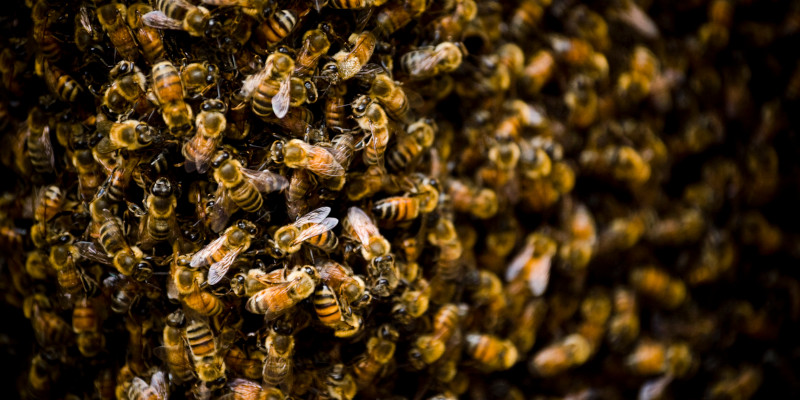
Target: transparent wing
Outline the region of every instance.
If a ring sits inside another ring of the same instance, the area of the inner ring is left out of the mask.
[[[154,373],[151,379],[150,387],[154,390],[160,395],[160,399],[167,400],[168,398],[168,386],[167,382],[166,377],[163,371],[159,371]]]
[[[551,267],[552,255],[547,255],[530,261],[529,263],[528,280],[529,287],[534,296],[541,296],[546,291],[549,280],[549,278]]]
[[[225,275],[239,254],[243,251],[244,247],[239,247],[229,252],[219,261],[211,265],[209,270],[208,277],[208,282],[210,285],[214,285],[220,281]]]
[[[292,362],[290,358],[272,355],[269,351],[266,357],[262,373],[265,380],[269,377],[279,376],[278,377],[284,376],[287,381],[291,381],[292,371]]]
[[[243,85],[241,89],[241,93],[246,100],[250,98],[256,89],[267,76],[270,71],[268,64],[260,71],[254,74],[249,76],[243,81]]]
[[[207,265],[207,259],[213,254],[221,248],[227,239],[227,235],[223,234],[222,235],[210,243],[205,247],[194,254],[190,262],[190,267],[195,268],[201,267]]]
[[[91,20],[88,8],[82,5],[79,10],[80,14],[79,20],[82,27],[87,33],[93,33],[93,28],[91,24]]]
[[[213,205],[206,210],[207,220],[208,227],[213,231],[218,233],[225,228],[229,220],[230,216],[235,211],[237,207],[224,188],[220,188],[220,194],[215,200]]]
[[[329,214],[332,208],[325,206],[327,207],[321,207],[310,212],[301,217],[294,222],[293,225],[299,227],[311,223],[321,223]]]
[[[252,278],[266,285],[273,285],[285,283],[287,274],[288,271],[284,268],[265,273],[261,272],[256,274],[249,273],[248,277]]]
[[[290,76],[287,76],[281,83],[278,93],[271,99],[273,111],[278,118],[283,118],[286,114],[288,112],[291,101],[291,81]]]
[[[155,28],[159,29],[178,30],[182,30],[183,26],[182,22],[168,17],[167,15],[160,11],[150,11],[142,16],[142,20],[145,25]]]
[[[369,243],[371,237],[376,236],[380,234],[377,227],[374,224],[368,215],[362,210],[356,207],[351,207],[348,211],[347,218],[352,228],[355,232],[360,242],[366,247]]]
[[[74,245],[78,250],[79,253],[82,257],[95,262],[106,265],[112,265],[112,258],[108,256],[104,250],[94,243],[90,242],[82,241],[80,242],[76,242]]]
[[[250,180],[258,191],[263,193],[267,193],[282,190],[288,187],[289,183],[287,179],[281,175],[272,172],[267,170],[259,171],[243,168],[240,170],[244,176]]]
[[[637,5],[633,1],[629,1],[626,9],[617,12],[618,18],[625,23],[647,38],[652,39],[658,38],[660,34],[657,26],[653,20]]]
[[[529,241],[516,257],[511,261],[506,270],[505,278],[507,282],[510,282],[517,278],[525,266],[528,261],[533,257],[534,253],[534,246],[533,242]]]
[[[44,126],[42,134],[38,140],[40,145],[43,150],[45,155],[49,161],[51,169],[55,167],[55,162],[54,153],[50,137],[50,130],[49,126]]]
[[[329,231],[335,227],[338,223],[338,219],[334,218],[327,218],[319,223],[313,225],[302,231],[300,235],[294,240],[292,244],[296,245],[303,242],[308,239],[319,235]]]

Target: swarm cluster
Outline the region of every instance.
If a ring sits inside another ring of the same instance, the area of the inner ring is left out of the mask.
[[[727,399],[800,394],[796,373],[800,284],[797,279],[798,145],[794,128],[800,90],[800,7],[794,2],[735,0],[650,1],[492,0],[154,0],[150,3],[108,0],[28,0],[8,5],[0,20],[0,116],[3,172],[0,226],[3,306],[2,353],[22,368],[5,387],[29,399],[351,399],[694,398]]]

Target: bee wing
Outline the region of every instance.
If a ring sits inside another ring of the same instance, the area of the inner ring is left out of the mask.
[[[93,28],[91,24],[91,20],[88,8],[84,6],[81,6],[79,11],[80,13],[79,20],[82,27],[87,33],[93,33]]]
[[[220,281],[224,277],[228,270],[235,260],[238,255],[243,251],[243,247],[239,247],[229,252],[219,261],[211,265],[209,270],[208,277],[208,282],[210,285],[214,285]]]
[[[513,281],[521,272],[526,264],[533,256],[534,252],[534,248],[533,243],[529,242],[525,246],[515,258],[511,262],[508,266],[506,270],[505,278],[507,282]]]
[[[291,101],[291,80],[289,75],[281,83],[280,88],[277,94],[273,97],[272,101],[272,105],[273,111],[278,118],[283,118],[286,114],[288,112]]]
[[[530,268],[527,276],[529,287],[534,296],[541,296],[547,288],[551,267],[552,255],[547,255],[529,261],[528,268]]]
[[[654,39],[659,37],[660,35],[658,28],[654,21],[638,6],[634,2],[629,1],[626,9],[615,12],[617,18],[628,25],[642,35],[649,39]]]
[[[654,400],[662,398],[666,389],[673,379],[672,375],[666,374],[664,376],[647,381],[641,386],[637,399],[640,400]]]
[[[286,381],[291,381],[292,373],[292,362],[291,358],[272,355],[269,351],[265,359],[262,373],[265,380],[269,377],[274,376],[285,376]]]
[[[83,257],[87,259],[101,264],[110,265],[112,264],[112,258],[108,256],[106,252],[94,243],[90,242],[82,241],[81,242],[77,242],[73,245],[78,249],[79,254]]]
[[[227,224],[230,216],[236,209],[236,205],[224,189],[221,189],[221,193],[215,200],[214,205],[209,208],[206,213],[208,217],[208,227],[215,232],[219,232],[223,230]]]
[[[266,193],[283,190],[290,184],[287,179],[281,175],[272,172],[267,170],[259,171],[243,168],[240,170],[244,176],[250,180],[259,192]]]
[[[210,243],[205,247],[194,254],[190,262],[190,267],[195,268],[201,267],[206,265],[206,259],[213,254],[222,247],[227,238],[224,234],[219,237]]]
[[[420,62],[412,63],[406,63],[407,66],[411,75],[418,75],[429,70],[439,62],[439,58],[433,53],[433,47],[426,47],[411,51],[403,55],[403,59],[407,57],[411,60],[417,59]]]
[[[258,72],[254,74],[249,76],[243,81],[243,85],[241,89],[241,93],[246,100],[250,98],[256,89],[267,76],[270,70],[267,65]]]
[[[160,399],[164,400],[168,399],[168,386],[167,381],[165,375],[162,371],[157,371],[159,372],[154,373],[151,379],[150,387],[156,391],[160,395]]]
[[[311,223],[318,223],[322,221],[330,214],[331,208],[326,206],[318,208],[308,213],[301,217],[292,224],[298,226],[305,225]]]
[[[347,217],[360,242],[365,246],[369,244],[370,237],[379,235],[379,231],[370,218],[364,211],[356,207],[351,207],[348,211]]]
[[[308,228],[303,230],[299,236],[293,241],[292,245],[296,245],[303,242],[308,239],[319,235],[329,231],[335,227],[338,223],[338,219],[334,218],[326,218],[321,222],[313,225]]]
[[[249,275],[249,276],[266,285],[272,285],[281,284],[286,282],[287,271],[284,267],[270,272],[257,275]]]
[[[293,306],[295,303],[290,301],[283,304],[274,302],[273,299],[280,298],[289,298],[288,293],[294,283],[293,281],[290,281],[272,285],[254,294],[248,301],[246,308],[250,311],[250,301],[257,296],[270,304],[265,314],[265,318],[268,322],[281,316]]]
[[[50,137],[50,130],[49,126],[44,126],[42,134],[38,140],[43,150],[45,156],[48,158],[51,168],[55,168],[55,160],[54,153]]]
[[[150,11],[142,16],[142,20],[145,25],[158,29],[179,30],[183,30],[183,25],[182,21],[176,20],[169,17],[161,11]]]

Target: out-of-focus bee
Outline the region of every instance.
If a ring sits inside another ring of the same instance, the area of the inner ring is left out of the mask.
[[[330,211],[330,207],[321,207],[306,214],[291,224],[283,226],[276,231],[273,236],[277,255],[283,255],[292,254],[300,250],[303,243],[309,244],[315,247],[328,252],[333,251],[338,245],[338,238],[331,231],[338,223],[338,219],[334,218],[326,218]]]
[[[72,321],[73,332],[76,334],[76,341],[79,351],[86,357],[93,357],[105,348],[105,338],[102,332],[100,332],[101,318],[98,314],[98,310],[94,301],[86,298],[77,301],[73,310]]]
[[[602,16],[592,11],[587,6],[578,6],[571,9],[566,23],[566,27],[569,33],[577,35],[588,41],[597,51],[604,52],[610,47],[610,40],[607,23]]]
[[[25,314],[30,315],[31,322],[35,338],[38,344],[44,348],[57,348],[66,345],[74,340],[71,326],[62,318],[57,314],[47,310],[42,309],[44,304],[40,305],[38,301],[34,301],[30,312]]]
[[[645,233],[647,240],[658,245],[679,245],[689,243],[693,243],[699,240],[706,227],[706,222],[701,211],[693,207],[681,207],[671,215],[661,217],[653,222]]]
[[[459,68],[465,53],[465,49],[461,45],[451,42],[443,42],[433,47],[427,47],[411,51],[401,56],[400,61],[404,71],[407,73],[410,79],[426,79],[441,74],[452,72]]]
[[[455,179],[447,181],[447,191],[452,201],[454,209],[461,212],[469,213],[478,218],[482,219],[486,219],[495,215],[499,207],[498,200],[496,192],[488,188],[480,188]]]
[[[553,256],[556,254],[557,244],[546,235],[538,233],[532,233],[526,240],[526,245],[520,252],[511,262],[506,271],[506,281],[510,282],[517,279],[523,279],[527,282],[532,293],[536,296],[540,296],[546,291],[549,280],[550,270]]]
[[[46,279],[49,271],[52,267],[49,262],[48,257],[41,250],[35,250],[30,252],[29,252],[26,258],[25,267],[26,272],[34,279],[41,280]]]
[[[145,25],[158,29],[179,30],[186,31],[189,35],[197,37],[204,37],[208,35],[210,16],[210,12],[204,7],[200,6],[196,6],[184,0],[155,0],[154,3],[155,10],[144,14],[142,18]]]
[[[93,382],[95,392],[101,400],[112,400],[116,398],[115,393],[116,383],[114,374],[112,368],[104,368],[98,372]]]
[[[137,376],[132,379],[128,392],[128,398],[132,400],[168,400],[169,390],[167,379],[163,371],[156,371],[151,377],[150,383],[148,383],[139,377]]]
[[[154,10],[147,3],[133,3],[127,9],[127,21],[135,38],[139,45],[139,48],[146,61],[151,65],[155,64],[159,60],[165,58],[164,44],[161,35],[159,31],[147,25],[143,21],[143,16]]]
[[[247,212],[256,212],[262,208],[264,201],[261,193],[267,193],[282,190],[288,185],[288,181],[282,176],[267,170],[257,171],[244,168],[240,162],[232,157],[228,151],[218,151],[211,164],[214,169],[214,178],[223,189],[228,198],[237,206]]]
[[[155,101],[161,108],[162,117],[172,134],[178,136],[183,135],[191,129],[193,113],[190,107],[184,100],[186,96],[186,91],[183,85],[179,71],[170,61],[164,60],[154,65],[152,72],[152,89]],[[158,0],[166,2],[170,0]]]
[[[226,353],[224,360],[227,368],[236,374],[245,378],[255,380],[262,379],[265,355],[263,351],[259,350],[250,351],[249,353],[236,346],[232,346]]]
[[[409,360],[414,367],[421,370],[425,365],[429,365],[440,359],[445,352],[446,348],[450,341],[455,336],[460,336],[461,322],[465,315],[465,307],[460,306],[453,304],[446,304],[439,308],[433,318],[433,333],[419,336],[412,345],[409,355]]]
[[[783,234],[777,227],[773,225],[760,213],[756,211],[745,212],[740,223],[739,232],[741,243],[747,246],[755,246],[760,254],[765,255],[772,254],[779,249],[783,240]]]
[[[323,385],[324,395],[328,398],[338,400],[352,400],[355,396],[358,390],[357,384],[351,374],[347,372],[346,367],[342,364],[334,364],[325,371],[325,378]]]
[[[313,266],[308,265],[295,267],[292,271],[286,271],[284,276],[277,280],[272,274],[265,275],[262,282],[268,287],[250,296],[246,304],[246,309],[250,312],[257,314],[264,314],[267,321],[274,320],[293,308],[296,304],[312,295],[319,279],[318,273]]]
[[[608,327],[607,339],[612,349],[619,350],[623,349],[630,345],[638,337],[640,329],[637,301],[636,297],[631,290],[624,288],[617,288],[614,292],[613,299],[614,311],[609,322]]]
[[[436,135],[437,127],[432,120],[425,118],[417,121],[409,125],[406,131],[407,135],[400,135],[397,139],[395,146],[388,150],[387,157],[387,163],[390,169],[397,171],[401,171],[414,164],[420,157],[433,143]]]
[[[310,9],[300,4],[296,4],[293,8],[280,10],[274,12],[261,22],[255,29],[252,43],[257,54],[265,54],[291,34],[297,26],[301,18],[308,13]]]
[[[44,174],[52,171],[55,166],[55,161],[50,133],[50,124],[49,119],[45,113],[36,106],[29,112],[26,123],[27,128],[25,142],[27,144],[28,156],[35,172],[40,174]]]
[[[296,54],[294,76],[302,77],[314,75],[320,58],[327,53],[330,47],[330,42],[324,30],[319,28],[318,29],[308,30],[303,36],[303,43],[301,49]]]
[[[523,0],[513,12],[510,22],[510,31],[519,39],[523,39],[527,37],[531,31],[537,28],[544,14],[546,9],[550,4],[551,0]]]
[[[280,119],[287,115],[291,101],[291,75],[294,68],[294,61],[286,54],[276,52],[269,55],[263,69],[257,73],[248,77],[244,82],[241,92],[245,99],[252,99],[252,109],[254,114],[261,117],[267,117],[273,114]]]
[[[349,50],[341,50],[333,56],[334,61],[332,61],[323,66],[322,75],[332,85],[337,85],[352,78],[361,71],[371,57],[377,44],[377,38],[371,31],[366,31],[359,33],[352,33],[348,39]]]
[[[126,115],[133,112],[136,104],[145,96],[146,86],[146,77],[136,65],[130,61],[121,61],[108,73],[112,84],[104,90],[103,99],[103,107],[116,114]]]
[[[74,239],[69,233],[58,237],[58,244],[51,246],[49,260],[56,272],[57,280],[60,289],[66,301],[72,304],[81,295],[85,294],[85,288],[83,278],[76,265],[77,262],[80,258],[80,254],[77,248],[72,244]]]
[[[64,205],[66,197],[59,187],[54,185],[50,185],[38,190],[35,196],[34,219],[38,224],[42,224],[51,220],[61,211]]]
[[[687,344],[680,342],[669,344],[658,342],[648,339],[641,339],[634,350],[626,357],[626,363],[632,372],[638,375],[653,375],[667,373],[676,377],[681,377],[691,372],[696,363],[691,351]]]
[[[620,181],[635,185],[644,183],[650,178],[651,172],[650,165],[645,161],[637,150],[629,146],[609,146],[603,149],[585,149],[581,154],[579,159],[582,166],[596,174]]]
[[[734,398],[747,399],[751,398],[762,384],[763,376],[763,372],[759,368],[751,366],[744,366],[738,371],[724,371],[719,379],[712,383],[707,392],[708,398],[713,399],[725,399]]]
[[[387,364],[393,360],[396,344],[399,338],[399,334],[390,324],[384,324],[376,329],[375,334],[371,336],[367,342],[366,354],[362,355],[353,367],[353,371],[356,383],[359,389],[367,389],[381,374]]]
[[[583,365],[591,354],[592,348],[588,340],[579,334],[575,333],[555,342],[540,350],[531,358],[529,365],[531,372],[543,377],[547,377],[559,374],[574,366]]]
[[[687,298],[687,291],[685,283],[679,279],[671,277],[665,270],[655,266],[644,266],[633,269],[630,274],[630,283],[637,292],[667,309],[673,309],[681,305]]]
[[[522,73],[522,84],[528,94],[537,94],[545,84],[549,82],[556,69],[555,57],[547,50],[543,49],[532,55]]]
[[[577,128],[586,128],[596,121],[598,106],[598,96],[594,87],[594,83],[592,79],[585,75],[577,75],[570,81],[568,89],[564,96],[564,103],[570,108],[570,114],[568,118],[569,124]]]
[[[225,116],[227,109],[226,105],[222,101],[214,99],[210,99],[204,101],[201,107],[201,111],[197,116],[195,123],[197,131],[193,137],[182,146],[182,153],[186,161],[185,166],[186,170],[190,172],[195,171],[202,174],[207,171],[211,160],[221,142],[222,134],[226,129],[227,123]]]
[[[519,352],[511,341],[502,339],[495,336],[486,334],[470,333],[465,338],[467,354],[478,362],[479,366],[482,370],[491,371],[507,370],[513,366],[517,361]]]
[[[344,167],[336,161],[335,157],[327,148],[310,144],[298,139],[293,139],[287,142],[281,140],[274,142],[270,149],[270,155],[273,161],[285,164],[287,167],[296,169],[300,168],[308,170],[323,179],[323,183],[332,189],[338,190],[343,187],[345,180],[344,176],[345,172]]]
[[[194,371],[199,379],[211,388],[219,388],[226,382],[226,368],[222,357],[219,352],[220,348],[219,338],[215,337],[207,322],[196,320],[188,323],[185,332],[185,336],[194,365]]]
[[[292,368],[294,363],[293,357],[295,346],[295,340],[290,328],[282,326],[281,321],[277,321],[274,327],[270,331],[264,342],[264,347],[266,354],[263,365],[263,381],[265,386],[274,387],[282,387],[287,388],[292,384],[293,378]]]
[[[546,303],[540,299],[532,299],[525,304],[519,315],[514,327],[509,335],[509,339],[516,347],[520,354],[525,354],[532,348],[535,343],[537,330],[544,320],[547,309]]]
[[[388,0],[330,0],[327,5],[337,9],[362,9],[374,7],[378,7],[384,4]]]
[[[185,317],[182,311],[178,310],[168,315],[165,321],[165,325],[163,331],[163,347],[157,348],[156,352],[166,363],[172,381],[178,384],[189,381],[193,376],[192,363],[187,352],[187,344],[184,338]]]
[[[231,400],[284,400],[285,396],[280,389],[273,387],[265,387],[255,382],[244,379],[238,378],[228,382],[231,393],[227,395],[223,395],[220,399]]]
[[[126,22],[127,10],[124,4],[118,3],[112,3],[101,6],[97,9],[97,17],[106,33],[119,54],[127,61],[135,61],[139,54],[136,40]]]
[[[72,162],[73,166],[77,172],[78,190],[81,200],[88,201],[95,196],[99,187],[105,179],[99,165],[94,159],[91,149],[85,148],[81,148],[73,150],[72,157]]]
[[[250,247],[251,241],[257,233],[258,229],[252,222],[245,220],[240,220],[235,224],[226,229],[220,236],[195,254],[190,261],[190,267],[195,268],[209,266],[208,283],[211,285],[218,283],[225,275],[230,267],[239,255]]]
[[[478,12],[478,7],[475,1],[471,0],[457,0],[449,12],[431,22],[430,27],[432,41],[436,43],[447,41],[454,41],[461,40],[463,35],[464,26],[475,19]]]
[[[564,214],[564,225],[569,237],[559,247],[558,254],[563,263],[563,267],[572,272],[578,272],[583,270],[588,264],[594,252],[594,248],[597,242],[596,228],[594,218],[589,209],[584,204],[578,204],[570,205],[574,202],[569,198],[566,198],[564,205],[571,204],[565,207]]]
[[[104,135],[104,136],[96,146],[95,150],[100,153],[109,153],[120,149],[124,149],[131,152],[147,148],[159,142],[161,139],[156,129],[146,123],[135,120],[128,120],[120,122],[114,122],[107,120],[97,122],[97,132]]]
[[[715,281],[722,275],[729,271],[736,262],[737,258],[737,252],[736,247],[729,235],[724,232],[710,230],[703,241],[699,257],[695,264],[690,269],[686,278],[687,284],[692,285],[698,285]]]
[[[387,3],[380,9],[375,17],[375,34],[382,37],[387,37],[396,31],[402,28],[425,11],[427,7],[427,3],[422,0],[405,0],[401,1],[392,1]]]
[[[361,246],[361,254],[366,260],[370,261],[377,257],[388,255],[391,250],[391,244],[381,235],[379,230],[368,215],[362,210],[356,207],[350,207],[347,216],[343,223],[343,232],[359,242]]]
[[[216,65],[206,62],[196,62],[181,66],[180,73],[182,83],[188,97],[195,98],[205,95],[206,92],[216,84],[219,78],[219,70]]]
[[[332,85],[328,91],[328,95],[325,100],[323,111],[324,111],[325,124],[331,132],[341,132],[345,130],[346,126],[346,111],[345,96],[347,92],[347,86],[343,84],[339,84],[337,85]]]
[[[60,371],[57,352],[45,350],[38,353],[31,358],[31,364],[27,374],[27,381],[23,392],[31,398],[46,398],[50,396],[54,385],[56,384],[60,375]]]

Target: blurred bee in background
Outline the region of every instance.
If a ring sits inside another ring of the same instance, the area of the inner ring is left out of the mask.
[[[668,309],[673,309],[679,306],[686,300],[688,295],[686,287],[683,281],[672,277],[664,270],[655,266],[641,266],[633,269],[630,273],[630,283],[637,292],[645,296],[649,299]]]
[[[458,44],[451,42],[443,42],[433,47],[422,48],[406,53],[400,57],[400,62],[403,69],[408,75],[410,79],[426,79],[441,74],[452,72],[459,68],[466,51],[463,47]]]
[[[545,347],[534,354],[529,363],[529,370],[534,374],[545,377],[557,375],[575,366],[581,365],[586,362],[591,354],[591,345],[587,339],[579,334],[574,333]]]
[[[362,390],[366,389],[380,376],[386,365],[392,361],[396,347],[396,343],[399,339],[399,333],[387,323],[378,327],[373,335],[368,339],[366,352],[353,367],[353,371],[358,388]]]
[[[506,281],[510,282],[514,280],[521,279],[527,282],[533,296],[541,296],[546,290],[549,282],[550,272],[553,257],[557,251],[557,243],[544,234],[538,233],[532,233],[526,240],[526,244],[517,256],[511,261],[506,272]]]
[[[133,399],[147,399],[166,400],[169,394],[167,378],[163,371],[156,371],[151,377],[150,383],[148,383],[139,377],[137,376],[132,379],[128,391],[128,398]]]

